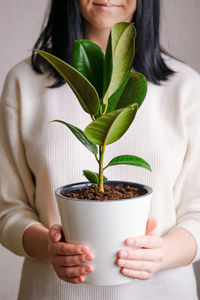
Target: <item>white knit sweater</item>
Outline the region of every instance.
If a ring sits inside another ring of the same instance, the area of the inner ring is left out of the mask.
[[[0,134],[0,241],[5,247],[17,254],[27,257],[24,267],[22,285],[19,300],[46,299],[124,300],[135,299],[197,299],[195,282],[192,265],[171,270],[159,272],[149,281],[134,280],[130,284],[106,287],[94,287],[84,284],[75,286],[58,280],[49,264],[29,259],[23,248],[22,237],[24,230],[33,223],[39,222],[48,227],[59,222],[59,218],[54,195],[54,189],[62,185],[85,180],[81,173],[84,168],[97,172],[97,163],[93,156],[72,134],[64,125],[48,122],[54,119],[61,119],[83,129],[91,122],[90,116],[83,111],[78,101],[70,88],[67,84],[59,88],[51,89],[46,87],[53,82],[46,76],[37,74],[32,70],[29,58],[14,67],[9,73],[6,79],[1,99]],[[157,233],[162,235],[168,232],[174,226],[185,228],[193,235],[197,243],[198,252],[194,260],[200,259],[200,76],[189,67],[170,58],[165,57],[167,64],[177,73],[159,87],[148,82],[148,91],[147,96],[130,128],[120,140],[106,147],[105,164],[114,157],[121,154],[130,154],[140,156],[149,162],[153,170],[152,174],[144,169],[130,166],[117,166],[108,168],[105,172],[107,179],[138,182],[152,186],[154,191],[150,215],[156,217],[158,221]],[[49,280],[44,282],[44,277]]]

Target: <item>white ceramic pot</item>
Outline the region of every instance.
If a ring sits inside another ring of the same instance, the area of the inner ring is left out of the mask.
[[[123,186],[128,185],[133,185],[145,191],[145,195],[135,198],[119,200],[102,201],[73,199],[61,195],[61,191],[65,190],[69,191],[86,187],[92,184],[88,182],[84,182],[61,187],[56,190],[56,196],[65,238],[67,242],[87,245],[94,255],[94,259],[90,264],[94,265],[94,269],[93,273],[87,275],[87,279],[86,283],[96,285],[113,285],[126,283],[131,281],[132,279],[120,273],[120,267],[116,265],[116,255],[118,251],[126,247],[123,242],[129,237],[144,235],[146,227],[152,194],[152,190],[150,187],[130,182],[114,181],[109,181],[105,184],[114,185],[118,184]]]

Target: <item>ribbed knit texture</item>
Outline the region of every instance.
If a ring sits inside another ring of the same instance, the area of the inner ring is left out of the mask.
[[[24,230],[33,223],[40,222],[48,227],[60,221],[54,195],[54,190],[61,185],[83,181],[82,170],[87,169],[97,171],[98,167],[94,157],[72,134],[64,125],[50,122],[55,119],[61,119],[83,129],[91,122],[90,116],[83,111],[78,101],[70,88],[67,84],[59,88],[53,89],[46,88],[52,81],[45,76],[36,74],[32,69],[28,58],[13,68],[8,74],[1,99],[0,132],[0,185],[0,242],[10,250],[19,255],[28,257],[23,248],[22,237]],[[157,87],[149,82],[147,96],[136,117],[134,122],[124,136],[117,142],[106,147],[105,164],[114,157],[121,154],[131,154],[139,156],[148,161],[152,167],[152,174],[145,169],[128,166],[116,166],[108,168],[104,173],[109,179],[138,182],[152,186],[154,191],[150,215],[158,219],[157,234],[163,235],[175,226],[184,228],[190,232],[196,240],[198,249],[195,260],[199,259],[200,255],[200,142],[200,78],[197,73],[185,65],[170,58],[165,57],[169,66],[177,72],[169,81]],[[26,259],[22,276],[20,300],[43,300],[47,299],[66,300],[82,299],[87,300],[122,300],[137,299],[141,300],[170,299],[196,300],[196,285],[192,265],[171,270],[159,272],[150,280],[145,281],[135,280],[129,284],[104,287],[96,287],[85,284],[79,285],[66,284],[57,278],[52,268],[49,264],[34,260]]]
[[[196,284],[192,266],[184,267],[166,271],[162,271],[156,274],[154,278],[146,281],[135,279],[131,283],[111,286],[92,286],[87,284],[75,285],[67,283],[58,279],[55,274],[52,267],[47,263],[36,261],[31,261],[27,259],[23,268],[22,281],[21,287],[18,300],[67,300],[136,300],[175,300],[179,299],[184,300],[198,300],[196,293]]]

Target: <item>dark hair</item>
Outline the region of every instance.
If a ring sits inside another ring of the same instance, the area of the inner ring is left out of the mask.
[[[167,67],[161,56],[162,51],[160,47],[159,36],[160,0],[137,0],[137,8],[132,21],[134,22],[137,32],[135,54],[133,65],[135,70],[144,74],[149,82],[160,84],[160,81],[165,81],[174,72]],[[84,33],[83,18],[80,13],[78,4],[78,0],[51,0],[51,5],[46,24],[35,44],[34,48],[43,50],[48,52],[71,64],[71,56],[72,50],[75,40],[85,38]],[[57,87],[63,85],[65,82],[57,72],[42,58],[34,52],[32,54],[32,65],[34,70],[41,74],[50,71],[56,80],[52,87]]]

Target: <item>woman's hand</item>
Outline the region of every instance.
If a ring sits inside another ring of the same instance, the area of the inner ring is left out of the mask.
[[[88,247],[84,245],[80,245],[67,243],[62,241],[62,227],[59,225],[55,225],[50,228],[49,233],[49,243],[48,245],[49,259],[58,277],[63,280],[72,283],[81,283],[85,281],[87,274],[93,272],[93,265],[82,265],[93,260],[93,255],[89,251]]]
[[[153,234],[153,231],[157,225],[156,219],[152,218],[148,219],[145,236],[141,236],[128,238],[125,242],[125,245],[133,247],[132,249],[126,249],[119,251],[118,256],[117,263],[121,268],[121,273],[129,277],[140,279],[148,279],[152,278],[155,273],[160,269],[162,262],[164,258],[164,246],[163,240],[160,236]]]

